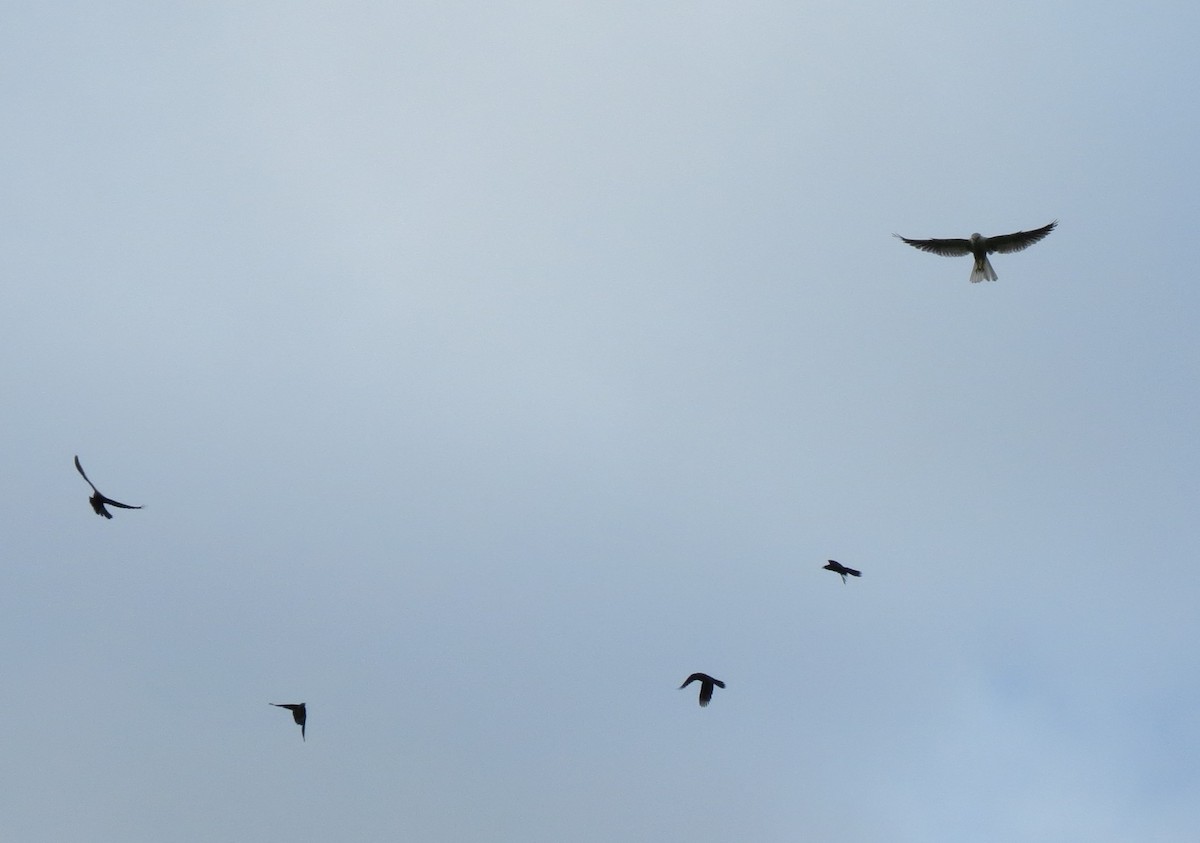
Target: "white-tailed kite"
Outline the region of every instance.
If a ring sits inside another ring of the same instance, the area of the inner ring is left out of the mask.
[[[713,693],[714,685],[723,689],[726,687],[725,683],[706,674],[697,672],[690,675],[680,687],[681,690],[694,681],[698,681],[701,683],[699,697],[699,705],[703,707],[707,706],[711,700]]]
[[[834,560],[829,560],[827,565],[823,566],[823,569],[832,571],[841,575],[844,584],[846,581],[846,576],[861,577],[862,575],[860,571],[845,566]]]
[[[1045,238],[1058,225],[1056,220],[1045,226],[1031,231],[1019,231],[1014,233],[990,237],[986,237],[974,232],[969,239],[956,238],[919,240],[906,238],[898,234],[894,235],[906,243],[920,250],[944,256],[958,256],[970,254],[974,255],[974,266],[970,276],[970,282],[975,283],[985,280],[994,281],[998,278],[987,257],[990,252],[1009,253],[1021,251]]]
[[[92,488],[94,493],[89,500],[95,513],[111,520],[113,515],[107,510],[105,505],[128,509],[139,509],[143,507],[129,505],[116,501],[102,494],[89,479],[83,469],[78,456],[75,456],[75,465],[79,473]]]
[[[305,740],[306,710],[306,703],[298,704],[269,704],[278,707],[282,707],[291,711],[296,724],[300,725],[302,733],[302,741]]]

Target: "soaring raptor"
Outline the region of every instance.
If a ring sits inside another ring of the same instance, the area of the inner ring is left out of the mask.
[[[278,707],[282,707],[291,711],[293,716],[294,722],[301,727],[302,737],[302,741],[305,740],[306,708],[306,703],[300,703],[298,704],[269,704]]]
[[[970,254],[974,256],[974,265],[970,277],[972,284],[985,280],[994,281],[998,278],[987,257],[990,252],[1011,253],[1021,251],[1045,238],[1058,225],[1056,220],[1040,228],[1030,231],[1019,231],[1014,233],[989,237],[974,233],[967,239],[956,238],[919,240],[906,238],[898,234],[894,235],[906,243],[920,250],[944,256],[958,256]]]
[[[726,687],[725,683],[706,674],[697,672],[690,675],[680,687],[681,690],[694,681],[700,681],[699,705],[703,707],[707,706],[711,700],[713,695],[714,685],[723,689]]]
[[[89,501],[95,513],[111,520],[113,515],[106,509],[105,505],[128,509],[139,509],[143,507],[124,504],[107,497],[100,492],[89,479],[83,469],[78,456],[75,456],[74,460],[76,468],[95,493],[90,497]]]
[[[844,584],[846,581],[846,576],[861,577],[862,575],[860,571],[847,567],[832,559],[822,568],[840,574]]]

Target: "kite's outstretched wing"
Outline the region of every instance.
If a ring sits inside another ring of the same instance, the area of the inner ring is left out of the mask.
[[[98,493],[98,489],[94,485],[87,476],[77,455],[74,458],[74,464],[78,471],[88,484]]]
[[[893,235],[909,245],[920,250],[944,256],[959,256],[971,253],[971,244],[968,239],[960,238],[938,239],[910,239],[897,234]]]
[[[1040,241],[1056,228],[1057,220],[1043,227],[1030,231],[1020,231],[1010,234],[987,237],[987,247],[989,252],[1010,253],[1020,251]]]

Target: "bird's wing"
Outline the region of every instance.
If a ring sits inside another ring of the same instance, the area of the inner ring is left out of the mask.
[[[287,709],[292,713],[294,721],[299,725],[303,725],[306,718],[306,704],[271,704],[270,705]]]
[[[713,692],[713,683],[710,681],[702,682],[699,698],[699,705],[702,707],[707,706],[711,700]]]
[[[855,569],[845,568],[845,573],[855,577],[861,577],[861,572]]]
[[[74,461],[76,468],[86,482],[98,493],[98,489],[94,485],[87,476],[83,468],[77,455],[76,454]]]
[[[1030,231],[1019,231],[1014,233],[987,238],[987,248],[988,252],[1010,253],[1020,251],[1038,242],[1047,236],[1058,225],[1056,220],[1043,227]]]
[[[704,675],[698,673],[694,673],[690,675],[680,687],[681,690],[686,687],[694,681],[703,681]]]
[[[136,506],[124,504],[101,495],[103,502],[109,505],[127,509],[140,509],[144,507],[140,506]]]
[[[959,256],[971,253],[970,241],[962,238],[938,239],[927,239],[923,240],[906,238],[898,234],[893,235],[909,245],[920,250],[944,256]]]

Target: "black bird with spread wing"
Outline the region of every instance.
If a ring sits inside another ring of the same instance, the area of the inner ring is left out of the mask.
[[[698,681],[701,683],[699,697],[699,705],[703,707],[707,706],[711,700],[713,695],[714,685],[723,689],[726,687],[725,683],[706,674],[697,672],[690,675],[680,687],[681,690],[694,681]]]
[[[824,565],[823,569],[832,571],[841,575],[843,582],[846,583],[846,576],[861,577],[862,575],[860,571],[847,567],[834,560],[828,560],[828,564]]]
[[[111,520],[113,515],[106,510],[105,504],[126,509],[139,509],[143,507],[124,504],[107,497],[100,492],[86,475],[77,454],[74,459],[77,470],[93,490],[93,494],[89,501],[95,513]]]
[[[296,724],[300,725],[302,733],[302,741],[305,740],[306,708],[306,703],[298,704],[269,704],[278,707],[282,707],[291,711]]]
[[[958,238],[942,239],[911,239],[895,234],[902,241],[920,250],[944,256],[958,256],[970,254],[974,256],[974,266],[969,280],[974,284],[984,280],[993,281],[999,279],[986,256],[990,253],[1011,253],[1021,251],[1043,239],[1054,230],[1057,224],[1056,220],[1043,227],[1030,231],[1019,231],[1014,233],[989,237],[974,233],[967,239]]]

